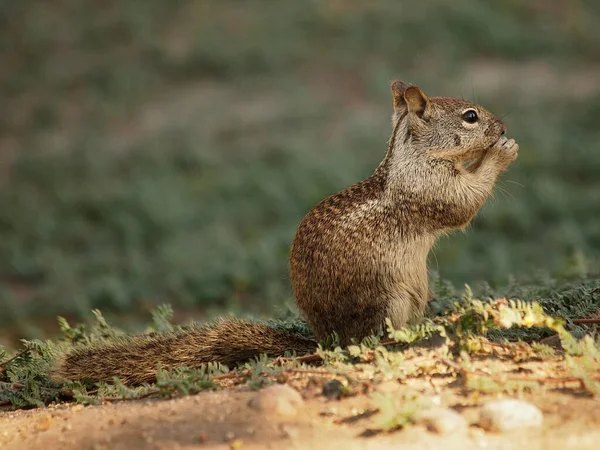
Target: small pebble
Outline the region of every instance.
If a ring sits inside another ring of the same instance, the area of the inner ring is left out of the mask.
[[[332,379],[324,384],[322,391],[322,395],[327,398],[331,400],[339,400],[344,394],[346,390],[344,386],[340,381],[336,379]]]
[[[38,431],[46,431],[51,427],[52,423],[52,418],[49,414],[45,413],[40,416],[37,422],[36,427]]]
[[[234,439],[236,434],[230,431],[226,433],[225,438],[228,441],[230,441]]]
[[[456,432],[466,432],[468,425],[466,421],[462,415],[452,409],[438,408],[433,408],[417,412],[414,418],[417,423],[420,423],[426,426],[428,430],[440,434],[448,434]]]
[[[484,405],[480,412],[480,416],[479,425],[487,431],[492,431],[505,432],[524,428],[541,427],[543,420],[543,414],[537,407],[527,402],[513,399],[505,399],[492,401]]]
[[[252,408],[267,414],[279,415],[280,416],[291,417],[296,415],[299,408],[303,405],[304,401],[300,393],[294,389],[286,385],[276,384],[261,390],[255,397],[250,400],[249,405]]]

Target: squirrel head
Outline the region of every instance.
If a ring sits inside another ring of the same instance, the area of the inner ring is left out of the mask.
[[[422,152],[437,158],[443,158],[458,161],[465,161],[482,151],[493,146],[506,131],[506,126],[500,119],[479,105],[460,99],[448,97],[428,97],[419,87],[407,84],[401,81],[394,81],[391,85],[394,108],[394,119],[395,125],[399,125],[401,121],[406,121],[406,139],[411,138],[411,148],[415,151]]]

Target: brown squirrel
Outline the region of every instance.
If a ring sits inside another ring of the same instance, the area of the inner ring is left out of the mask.
[[[437,237],[449,231],[466,227],[489,197],[499,174],[517,158],[518,145],[505,137],[506,127],[501,120],[477,104],[450,97],[428,97],[419,87],[396,81],[391,84],[393,100],[392,132],[385,157],[371,176],[320,202],[304,217],[297,230],[290,252],[290,273],[296,303],[306,319],[315,339],[322,340],[335,332],[343,345],[383,331],[387,317],[397,329],[421,317],[427,304],[428,292],[426,258]],[[119,377],[125,384],[138,384],[155,380],[157,368],[198,367],[211,361],[229,365],[248,360],[260,354],[276,356],[292,351],[299,355],[314,351],[318,343],[301,335],[260,324],[234,319],[222,319],[213,324],[164,334],[138,335],[113,342],[75,348],[59,358],[52,370],[53,377],[74,380],[101,381]]]

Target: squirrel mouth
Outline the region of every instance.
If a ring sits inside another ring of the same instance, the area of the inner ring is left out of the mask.
[[[463,169],[467,169],[471,166],[479,161],[484,157],[488,150],[495,146],[502,138],[501,135],[497,140],[493,141],[489,146],[478,149],[474,149],[470,151],[464,155],[462,161],[460,161],[460,165]]]
[[[460,165],[465,169],[467,169],[472,165],[476,163],[481,160],[490,149],[496,145],[505,138],[503,133],[499,138],[486,147],[481,150],[472,151],[465,155],[465,157]]]
[[[495,143],[488,147],[477,149],[472,150],[465,154],[460,162],[460,166],[466,169],[473,164],[483,158],[486,153]]]
[[[474,164],[481,158],[484,156],[482,155],[478,156],[478,157],[466,160],[461,163],[461,165],[463,169],[467,169]]]

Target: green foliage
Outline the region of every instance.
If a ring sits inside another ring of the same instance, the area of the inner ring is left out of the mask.
[[[96,396],[89,396],[89,400],[85,401],[94,401],[94,399],[136,399],[144,396],[151,392],[155,392],[155,389],[148,386],[143,386],[135,387],[125,386],[117,377],[110,383],[105,383],[103,382],[97,383],[97,390],[94,392]],[[75,398],[78,403],[82,403],[83,397],[80,399]]]
[[[586,336],[574,345],[574,351],[570,353],[575,353],[582,357],[575,359],[571,354],[566,356],[565,360],[568,368],[573,376],[582,380],[586,390],[596,396],[600,396],[600,381],[593,378],[592,374],[597,374],[600,370],[599,366],[600,356],[600,339]]]
[[[157,374],[157,380],[156,385],[161,395],[165,397],[171,397],[177,395],[191,395],[207,389],[215,388],[218,385],[213,381],[213,377],[227,373],[227,369],[220,364],[210,363],[199,369],[178,368],[171,371],[165,371],[159,370]]]
[[[124,331],[108,324],[106,320],[100,311],[96,309],[92,311],[95,320],[89,326],[79,323],[75,327],[71,327],[67,320],[63,317],[58,316],[58,322],[60,330],[62,334],[62,339],[72,344],[77,344],[81,343],[88,344],[113,339],[126,333]],[[154,312],[153,315],[158,313]]]
[[[395,330],[393,327],[390,319],[386,319],[388,337],[399,343],[404,343],[409,344],[421,339],[425,339],[434,335],[439,334],[445,337],[445,331],[444,327],[434,323],[433,321],[426,319],[419,323],[415,324],[411,324],[399,330]]]
[[[173,315],[173,310],[171,305],[159,305],[159,306],[153,310],[152,315],[152,327],[154,331],[161,332],[168,332],[173,330],[175,328],[171,322]]]
[[[519,380],[520,381],[506,380],[501,380],[499,381],[489,376],[483,376],[479,377],[471,377],[466,380],[466,387],[475,391],[498,394],[505,393],[513,395],[520,396],[525,392],[540,392],[542,389],[539,382],[535,381]]]
[[[556,354],[556,350],[553,348],[547,345],[537,342],[532,342],[531,345],[532,350],[542,358],[547,357],[553,356]]]
[[[57,345],[49,341],[45,342],[37,340],[23,341],[23,349],[13,357],[5,361],[0,361],[0,403],[8,401],[16,407],[42,406],[47,402],[59,399],[61,392],[61,387],[49,380],[48,373],[51,365],[60,349]]]
[[[571,333],[565,320],[548,315],[537,301],[508,300],[504,298],[482,301],[473,297],[471,290],[467,287],[464,294],[446,314],[427,319],[420,324],[413,324],[396,331],[388,320],[388,337],[399,345],[386,347],[379,336],[371,336],[344,349],[337,344],[327,347],[320,345],[316,351],[329,373],[346,377],[350,384],[356,383],[350,374],[358,369],[375,381],[398,379],[435,373],[440,363],[454,358],[453,353],[460,353],[464,370],[470,370],[470,354],[480,354],[489,342],[486,337],[492,329],[500,335],[518,329],[546,328],[558,334],[564,351],[565,364],[573,378],[580,380],[587,391],[598,394],[600,386],[594,375],[600,372],[600,340],[588,334],[579,339]],[[72,328],[64,318],[58,318],[63,335],[59,342],[32,340],[23,342],[23,350],[10,358],[0,347],[0,405],[9,403],[16,407],[38,406],[63,399],[71,399],[84,404],[94,404],[104,400],[140,398],[150,395],[168,397],[193,394],[220,386],[217,379],[231,375],[226,367],[210,363],[196,370],[182,367],[167,371],[158,370],[156,384],[132,388],[125,386],[116,378],[111,384],[103,382],[85,386],[80,383],[57,383],[50,378],[49,370],[59,354],[69,349],[73,344],[91,345],[99,341],[109,341],[124,335],[123,331],[110,325],[99,311],[94,311],[95,321],[90,326],[78,325]],[[285,374],[286,369],[303,370],[293,357],[277,365],[263,354],[237,368],[233,376],[243,378],[253,390]],[[412,401],[398,402],[381,399],[374,399],[381,411],[381,427],[389,429],[407,424],[419,406]],[[466,387],[489,392],[500,391],[514,393],[539,388],[539,382],[516,381],[497,378],[487,374],[466,379]],[[504,339],[505,347],[521,358],[534,357],[555,357],[557,352],[537,342],[530,346],[521,341],[511,345]],[[163,305],[153,311],[150,332],[161,333],[174,329],[169,319],[173,311],[169,306]],[[435,336],[443,338],[445,345],[436,348],[437,358],[411,358],[422,350],[411,345]],[[295,318],[285,327],[285,321],[274,321],[283,329],[298,330],[299,319]]]
[[[536,284],[512,284],[503,289],[495,290],[484,287],[479,290],[485,294],[477,304],[481,303],[481,309],[489,299],[503,297],[515,299],[525,298],[536,301],[547,315],[564,319],[569,326],[570,332],[577,337],[581,337],[589,330],[585,326],[574,324],[571,320],[589,317],[597,313],[600,309],[600,281],[596,279],[565,279],[561,277],[552,277],[546,276]],[[429,317],[435,317],[441,315],[448,314],[458,306],[463,305],[470,305],[474,294],[470,286],[466,285],[462,294],[448,281],[440,281],[438,277],[434,277],[432,283],[432,289],[434,296],[429,306]],[[500,331],[495,328],[491,328],[484,323],[472,323],[468,321],[481,321],[480,314],[468,315],[461,316],[467,329],[478,328],[478,332],[487,334],[490,339],[499,341],[508,339],[513,340],[517,339],[531,341],[538,340],[552,334],[553,330],[547,326],[504,329]]]
[[[243,367],[248,373],[248,385],[251,389],[256,390],[268,383],[269,383],[267,376],[276,374],[279,372],[278,368],[270,367],[270,362],[266,355],[260,355],[260,356],[249,362],[243,365]]]
[[[378,413],[374,420],[376,424],[381,430],[390,431],[410,424],[413,422],[415,414],[420,411],[432,406],[428,404],[426,398],[408,390],[400,395],[387,395],[379,393],[372,395],[372,403],[378,408]]]

